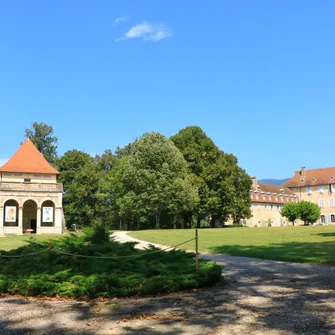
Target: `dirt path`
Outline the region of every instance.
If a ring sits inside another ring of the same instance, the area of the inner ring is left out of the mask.
[[[49,334],[55,335],[76,334],[90,335],[97,334],[173,334],[203,335],[212,334],[220,335],[261,334],[268,335],[289,334],[335,334],[335,267],[299,264],[222,255],[205,255],[201,256],[213,260],[224,266],[224,280],[215,287],[184,294],[176,294],[155,298],[114,300],[107,303],[88,303],[41,301],[34,299],[0,299],[0,334],[36,335]],[[114,234],[122,242],[134,240],[125,233],[121,232]],[[142,248],[147,246],[147,242],[141,242],[137,247]]]

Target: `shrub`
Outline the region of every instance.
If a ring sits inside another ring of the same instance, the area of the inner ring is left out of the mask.
[[[28,245],[8,252],[0,252],[3,256],[17,256],[45,251],[35,256],[18,258],[0,258],[0,293],[19,294],[25,296],[56,296],[73,298],[122,297],[128,297],[136,294],[147,295],[159,293],[166,293],[178,290],[195,288],[217,283],[221,277],[221,267],[213,263],[203,260],[199,260],[199,272],[195,272],[195,265],[194,254],[176,250],[165,252],[153,247],[147,250],[138,250],[134,248],[135,243],[126,243],[122,244],[106,238],[106,231],[102,228],[87,231],[82,235],[72,234],[63,238],[52,241],[52,250],[47,250],[47,242],[37,242],[31,239]],[[119,259],[111,258],[107,259],[78,257],[61,254],[55,251],[69,253],[75,255],[119,257]]]

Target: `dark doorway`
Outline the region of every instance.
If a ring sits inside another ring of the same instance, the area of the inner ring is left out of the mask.
[[[32,233],[30,232],[36,233],[37,224],[37,205],[35,201],[31,200],[27,200],[23,205],[23,223],[22,227],[23,229],[23,233]]]
[[[30,229],[34,230],[32,231],[34,232],[31,232],[36,234],[37,222],[37,220],[31,220],[30,223]]]

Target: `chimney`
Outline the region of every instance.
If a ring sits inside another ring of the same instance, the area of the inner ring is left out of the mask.
[[[306,167],[301,167],[301,169],[300,174],[302,179],[305,179],[306,175]]]
[[[254,190],[258,190],[257,185],[258,185],[257,182],[257,177],[253,177],[251,178],[252,180],[252,189]]]

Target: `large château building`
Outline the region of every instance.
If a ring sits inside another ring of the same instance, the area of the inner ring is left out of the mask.
[[[246,220],[242,220],[242,223],[251,227],[284,226],[290,224],[286,218],[281,216],[280,211],[283,206],[289,202],[309,201],[319,205],[321,213],[319,224],[335,224],[335,167],[311,170],[307,170],[303,166],[300,171],[296,171],[294,176],[281,186],[277,186],[266,184],[258,183],[256,177],[252,178],[253,183],[250,192],[252,217]]]
[[[20,235],[25,233],[46,234],[60,234],[64,232],[65,225],[62,206],[62,202],[63,188],[62,183],[57,182],[58,171],[48,163],[41,153],[37,149],[31,140],[26,140],[12,157],[0,169],[0,235]]]
[[[294,177],[287,181],[284,185],[292,190],[298,196],[300,201],[304,200],[318,204],[321,210],[321,214],[320,223],[327,224],[335,224],[335,203],[334,199],[335,187],[335,167],[307,170],[303,166],[300,171],[296,171]]]

